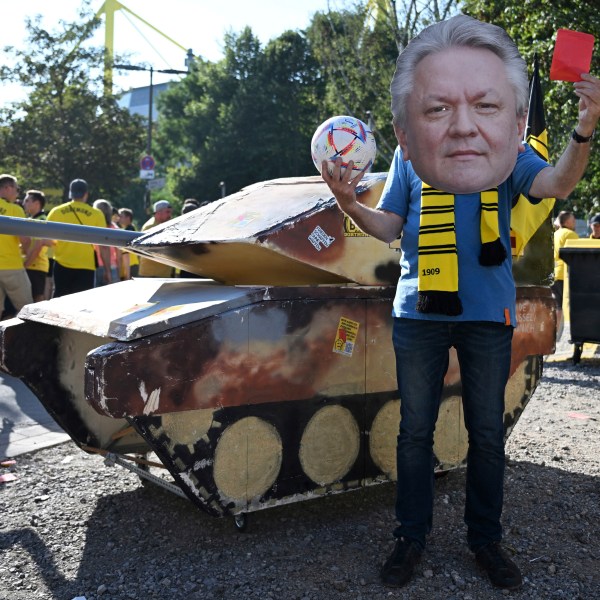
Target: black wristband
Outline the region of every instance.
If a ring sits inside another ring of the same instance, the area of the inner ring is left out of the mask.
[[[576,129],[574,129],[572,133],[572,138],[575,142],[580,144],[585,143],[589,143],[594,136],[595,132],[595,129],[590,136],[581,136],[581,135],[577,133]]]

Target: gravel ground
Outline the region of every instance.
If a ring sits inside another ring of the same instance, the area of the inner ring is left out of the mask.
[[[247,533],[236,531],[231,519],[216,519],[202,513],[185,500],[153,486],[142,486],[137,476],[119,467],[108,468],[101,457],[86,455],[70,443],[19,457],[11,469],[19,480],[0,486],[0,596],[3,600],[40,599],[201,599],[224,598],[305,600],[406,598],[411,599],[493,599],[507,596],[520,599],[594,599],[600,596],[600,361],[589,358],[575,367],[567,362],[547,364],[540,385],[508,441],[508,466],[506,476],[505,545],[512,550],[526,580],[521,590],[511,593],[495,590],[478,571],[466,546],[462,515],[464,496],[464,471],[455,471],[437,480],[434,530],[414,581],[401,590],[389,590],[378,583],[378,567],[392,548],[394,486],[388,484],[341,495],[272,509],[250,515]]]

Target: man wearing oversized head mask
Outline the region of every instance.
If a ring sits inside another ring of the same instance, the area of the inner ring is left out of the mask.
[[[391,86],[393,122],[398,145],[379,204],[375,210],[358,203],[355,190],[362,176],[351,179],[351,167],[343,172],[339,158],[331,176],[323,164],[322,174],[341,208],[365,232],[388,243],[401,236],[401,272],[393,309],[393,336],[402,419],[397,450],[396,546],[380,571],[383,584],[400,588],[410,580],[431,529],[433,508],[433,437],[450,347],[456,348],[461,371],[464,420],[470,437],[467,461],[465,518],[468,544],[477,562],[497,588],[516,589],[523,583],[519,569],[501,546],[504,466],[504,390],[509,374],[516,301],[510,251],[510,200],[520,193],[529,198],[567,198],[585,171],[590,151],[590,142],[600,114],[600,80],[586,73],[573,86],[579,101],[578,122],[562,155],[553,167],[542,160],[523,142],[528,100],[527,67],[510,36],[501,28],[460,15],[426,28],[400,53]]]

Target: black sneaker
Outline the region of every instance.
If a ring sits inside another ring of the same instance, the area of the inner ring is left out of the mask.
[[[418,544],[412,540],[404,538],[400,538],[396,542],[393,552],[386,561],[381,569],[380,575],[383,584],[390,587],[401,587],[408,583],[413,574],[415,565],[419,562],[422,554],[422,550]]]
[[[501,546],[498,542],[492,542],[480,548],[475,554],[475,559],[478,566],[485,571],[493,585],[497,587],[509,590],[515,590],[522,586],[522,577],[518,567],[509,557],[505,550]]]

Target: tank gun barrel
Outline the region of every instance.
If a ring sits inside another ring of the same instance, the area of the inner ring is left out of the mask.
[[[109,246],[123,247],[144,234],[140,232],[73,224],[69,224],[11,217],[0,216],[0,234],[14,235],[25,237],[32,237]]]

